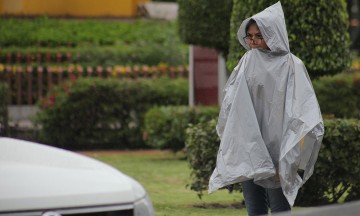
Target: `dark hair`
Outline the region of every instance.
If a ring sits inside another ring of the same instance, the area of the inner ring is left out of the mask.
[[[256,21],[254,19],[250,19],[246,25],[245,30],[245,34],[247,35],[248,30],[251,25],[256,24]]]

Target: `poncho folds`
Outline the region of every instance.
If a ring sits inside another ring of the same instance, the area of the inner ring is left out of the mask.
[[[323,122],[318,103],[306,69],[302,61],[290,52],[288,38],[283,11],[280,1],[259,13],[243,21],[238,32],[238,38],[241,44],[248,50],[233,71],[224,89],[225,96],[222,104],[216,129],[221,140],[217,156],[217,163],[209,182],[209,193],[225,186],[253,179],[255,183],[266,188],[277,188],[281,187],[290,205],[293,205],[299,189],[309,178],[312,174],[324,132]],[[258,26],[266,43],[271,50],[251,49],[243,38],[246,36],[245,29],[246,25],[250,19],[254,19]],[[299,169],[304,170],[302,177],[297,173]]]

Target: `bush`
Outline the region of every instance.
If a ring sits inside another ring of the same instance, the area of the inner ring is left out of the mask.
[[[114,22],[103,20],[68,20],[50,19],[44,17],[33,19],[0,19],[0,48],[1,46],[0,56],[1,62],[5,62],[7,53],[13,53],[13,62],[16,54],[19,53],[24,55],[28,54],[45,53],[50,53],[55,60],[57,52],[68,53],[72,54],[71,63],[94,65],[142,64],[155,65],[164,62],[172,65],[181,64],[186,64],[188,49],[186,45],[181,42],[177,30],[177,26],[175,22],[141,20],[122,22]]]
[[[360,154],[360,120],[332,119],[328,119],[324,121],[326,131],[315,168],[313,176],[307,181],[299,191],[295,204],[302,206],[312,206],[338,202],[342,200],[348,201],[360,199],[359,181],[360,169],[360,158],[355,156]],[[207,189],[209,179],[216,164],[216,157],[219,145],[219,140],[215,130],[216,121],[212,120],[211,122],[198,124],[187,129],[186,138],[186,147],[191,170],[192,181],[191,185],[191,189],[195,191],[201,196],[203,190]]]
[[[151,80],[131,80],[127,79],[119,80],[92,78],[85,78],[72,82],[68,82],[56,88],[47,97],[38,102],[41,109],[37,117],[37,121],[42,127],[41,135],[42,141],[48,144],[61,147],[68,149],[91,149],[110,148],[125,149],[142,148],[146,147],[142,140],[141,128],[143,124],[143,115],[151,106],[158,105],[175,105],[186,104],[188,100],[187,80],[182,79],[174,80],[165,79]]]
[[[335,76],[325,76],[313,81],[313,85],[323,114],[331,114],[339,118],[360,118],[360,73],[343,73]]]
[[[170,37],[178,38],[176,31],[176,22],[162,22],[147,20],[141,20],[122,22],[118,22],[103,20],[92,20],[88,19],[82,20],[73,20],[59,19],[43,17],[33,19],[28,19],[4,18],[0,19],[0,43],[1,47],[17,46],[22,47],[27,47],[36,45],[40,47],[52,47],[65,46],[67,47],[97,45],[104,46],[108,45],[125,44],[127,45],[137,43],[144,46],[151,43],[162,44],[171,39]]]
[[[313,175],[299,191],[295,204],[302,206],[310,206],[333,203],[336,203],[343,200],[350,201],[360,199],[360,192],[359,188],[360,182],[358,176],[360,176],[360,158],[354,155],[360,155],[360,120],[348,120],[334,119],[325,121],[325,134]]]
[[[178,106],[164,106],[160,107],[156,107],[149,109],[145,115],[144,125],[144,129],[145,141],[149,146],[160,149],[170,149],[175,152],[180,150],[185,147],[185,131],[189,124],[196,124],[200,122],[204,122],[209,120],[218,114],[220,108],[216,107],[200,107]]]
[[[211,120],[208,122],[203,122],[195,125],[191,125],[186,131],[186,148],[187,158],[190,165],[191,171],[191,177],[192,181],[190,185],[191,190],[195,190],[200,198],[202,197],[203,191],[207,189],[210,177],[216,165],[216,158],[219,145],[220,141],[215,129],[216,125],[216,120]]]
[[[3,136],[8,134],[8,112],[7,108],[8,104],[8,86],[6,83],[2,82],[0,82],[0,135]]]
[[[326,0],[317,1],[315,5],[313,0],[297,1],[299,0],[282,0],[282,5],[284,10],[288,33],[290,46],[291,51],[305,63],[311,77],[316,77],[327,74],[334,74],[347,68],[350,66],[350,53],[349,49],[350,43],[350,39],[348,31],[348,15],[346,9],[346,1],[342,0],[324,1]],[[279,0],[259,0],[255,4],[247,0],[234,0],[230,28],[230,40],[228,60],[227,64],[231,69],[235,67],[238,61],[245,52],[244,48],[240,44],[236,35],[238,28],[243,20],[261,11]]]
[[[207,47],[214,48],[220,51],[226,56],[228,52],[229,29],[230,23],[230,17],[232,5],[232,0],[226,0],[219,4],[219,1],[215,0],[196,0],[192,1],[184,0],[178,0],[179,8],[179,13],[178,17],[179,23],[179,33],[182,40],[189,44],[193,44]]]

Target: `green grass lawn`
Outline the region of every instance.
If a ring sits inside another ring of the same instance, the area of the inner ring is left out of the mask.
[[[155,208],[156,216],[216,216],[235,216],[247,215],[245,207],[237,208],[231,206],[241,206],[243,199],[242,194],[238,193],[229,194],[227,191],[218,191],[209,195],[205,191],[201,201],[195,192],[185,186],[190,183],[190,170],[187,162],[181,154],[174,154],[170,152],[161,152],[137,154],[130,153],[112,154],[90,153],[86,154],[113,166],[137,180],[145,187],[151,198]]]

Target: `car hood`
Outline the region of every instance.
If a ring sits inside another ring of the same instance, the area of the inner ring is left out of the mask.
[[[132,179],[111,166],[91,158],[68,151],[44,145],[26,141],[8,138],[0,138],[0,212],[18,210],[27,210],[44,209],[65,208],[95,206],[118,204],[132,204],[141,195],[145,196],[145,190],[136,182]]]

